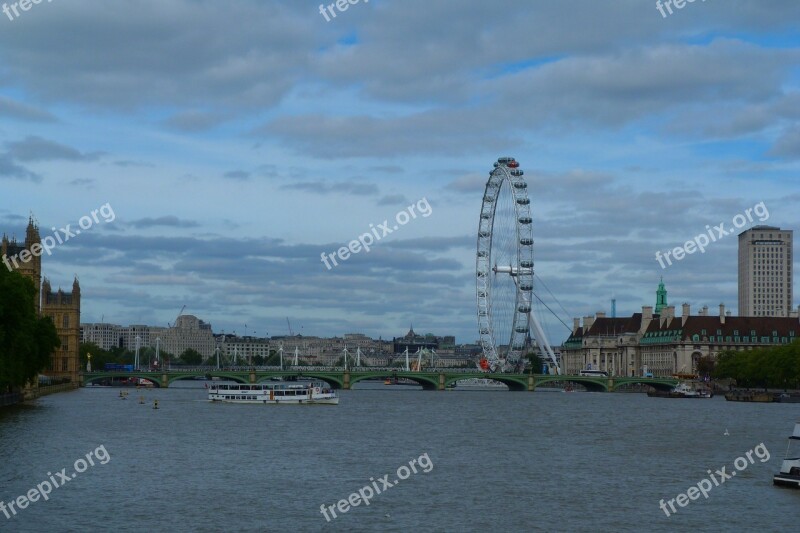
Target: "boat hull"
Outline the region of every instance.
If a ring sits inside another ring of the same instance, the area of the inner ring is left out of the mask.
[[[242,404],[284,405],[338,405],[339,399],[336,393],[322,384],[308,384],[302,385],[269,383],[271,384],[225,384],[213,385],[208,391],[208,400],[212,402]]]
[[[302,399],[291,399],[271,400],[267,399],[247,400],[209,399],[213,403],[226,403],[249,404],[278,405],[338,405],[339,401],[338,397],[330,398],[310,399],[306,398]]]
[[[800,489],[800,476],[796,475],[780,473],[773,476],[773,484],[779,486],[788,487],[798,489]]]
[[[709,399],[713,397],[713,393],[705,394],[701,394],[689,395],[680,393],[676,393],[668,391],[648,391],[647,394],[648,397],[666,398],[678,398],[701,399]]]

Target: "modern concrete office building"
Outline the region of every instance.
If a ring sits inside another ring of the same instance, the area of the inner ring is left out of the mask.
[[[788,317],[792,311],[793,303],[793,279],[792,275],[793,255],[793,231],[771,226],[759,225],[739,234],[738,257],[738,316],[763,316]]]

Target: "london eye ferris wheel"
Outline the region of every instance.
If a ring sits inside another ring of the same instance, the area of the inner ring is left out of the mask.
[[[552,361],[556,372],[560,372],[557,361],[532,308],[534,274],[532,220],[528,187],[518,163],[513,157],[501,157],[495,162],[484,191],[478,231],[476,259],[476,291],[479,334],[484,357],[481,367],[495,371],[521,370],[524,364],[522,358],[530,347],[530,338],[534,339],[544,357]]]

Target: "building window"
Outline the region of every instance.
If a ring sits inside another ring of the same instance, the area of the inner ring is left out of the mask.
[[[60,369],[64,372],[67,372],[68,370],[68,358],[64,357],[63,359],[62,357],[62,369]]]
[[[63,328],[69,328],[69,316],[68,314],[64,314],[62,320],[62,324]]]

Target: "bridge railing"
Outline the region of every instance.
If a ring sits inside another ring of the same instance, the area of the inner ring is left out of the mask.
[[[210,366],[179,366],[158,369],[144,368],[128,370],[124,369],[95,369],[92,373],[162,373],[189,372],[193,373],[200,372],[241,372],[260,371],[277,372],[284,371],[299,372],[306,371],[317,372],[324,371],[343,372],[347,370],[353,372],[417,372],[413,370],[406,371],[403,367],[376,367],[334,366],[300,366],[284,365],[282,369],[280,366],[265,366],[226,366],[222,367]],[[421,372],[469,373],[483,373],[478,369],[472,369],[441,367],[423,368]]]
[[[140,373],[147,374],[176,373],[196,373],[231,372],[243,373],[248,372],[342,372],[346,371],[355,372],[372,372],[389,374],[398,373],[408,374],[421,373],[470,374],[490,374],[479,369],[438,367],[434,368],[424,368],[420,371],[411,370],[407,371],[401,367],[356,367],[350,366],[346,368],[342,366],[300,366],[284,365],[284,367],[276,366],[227,366],[218,368],[214,366],[183,366],[159,369],[142,368],[138,370],[108,369],[110,370],[98,369],[88,374],[110,374],[114,373],[123,374]],[[642,381],[675,379],[668,377],[658,377],[648,378],[624,376],[593,376],[537,374],[533,376],[559,379],[572,378],[592,378],[621,380],[626,381],[633,380]],[[519,376],[532,374],[526,373],[505,373],[509,375]]]

